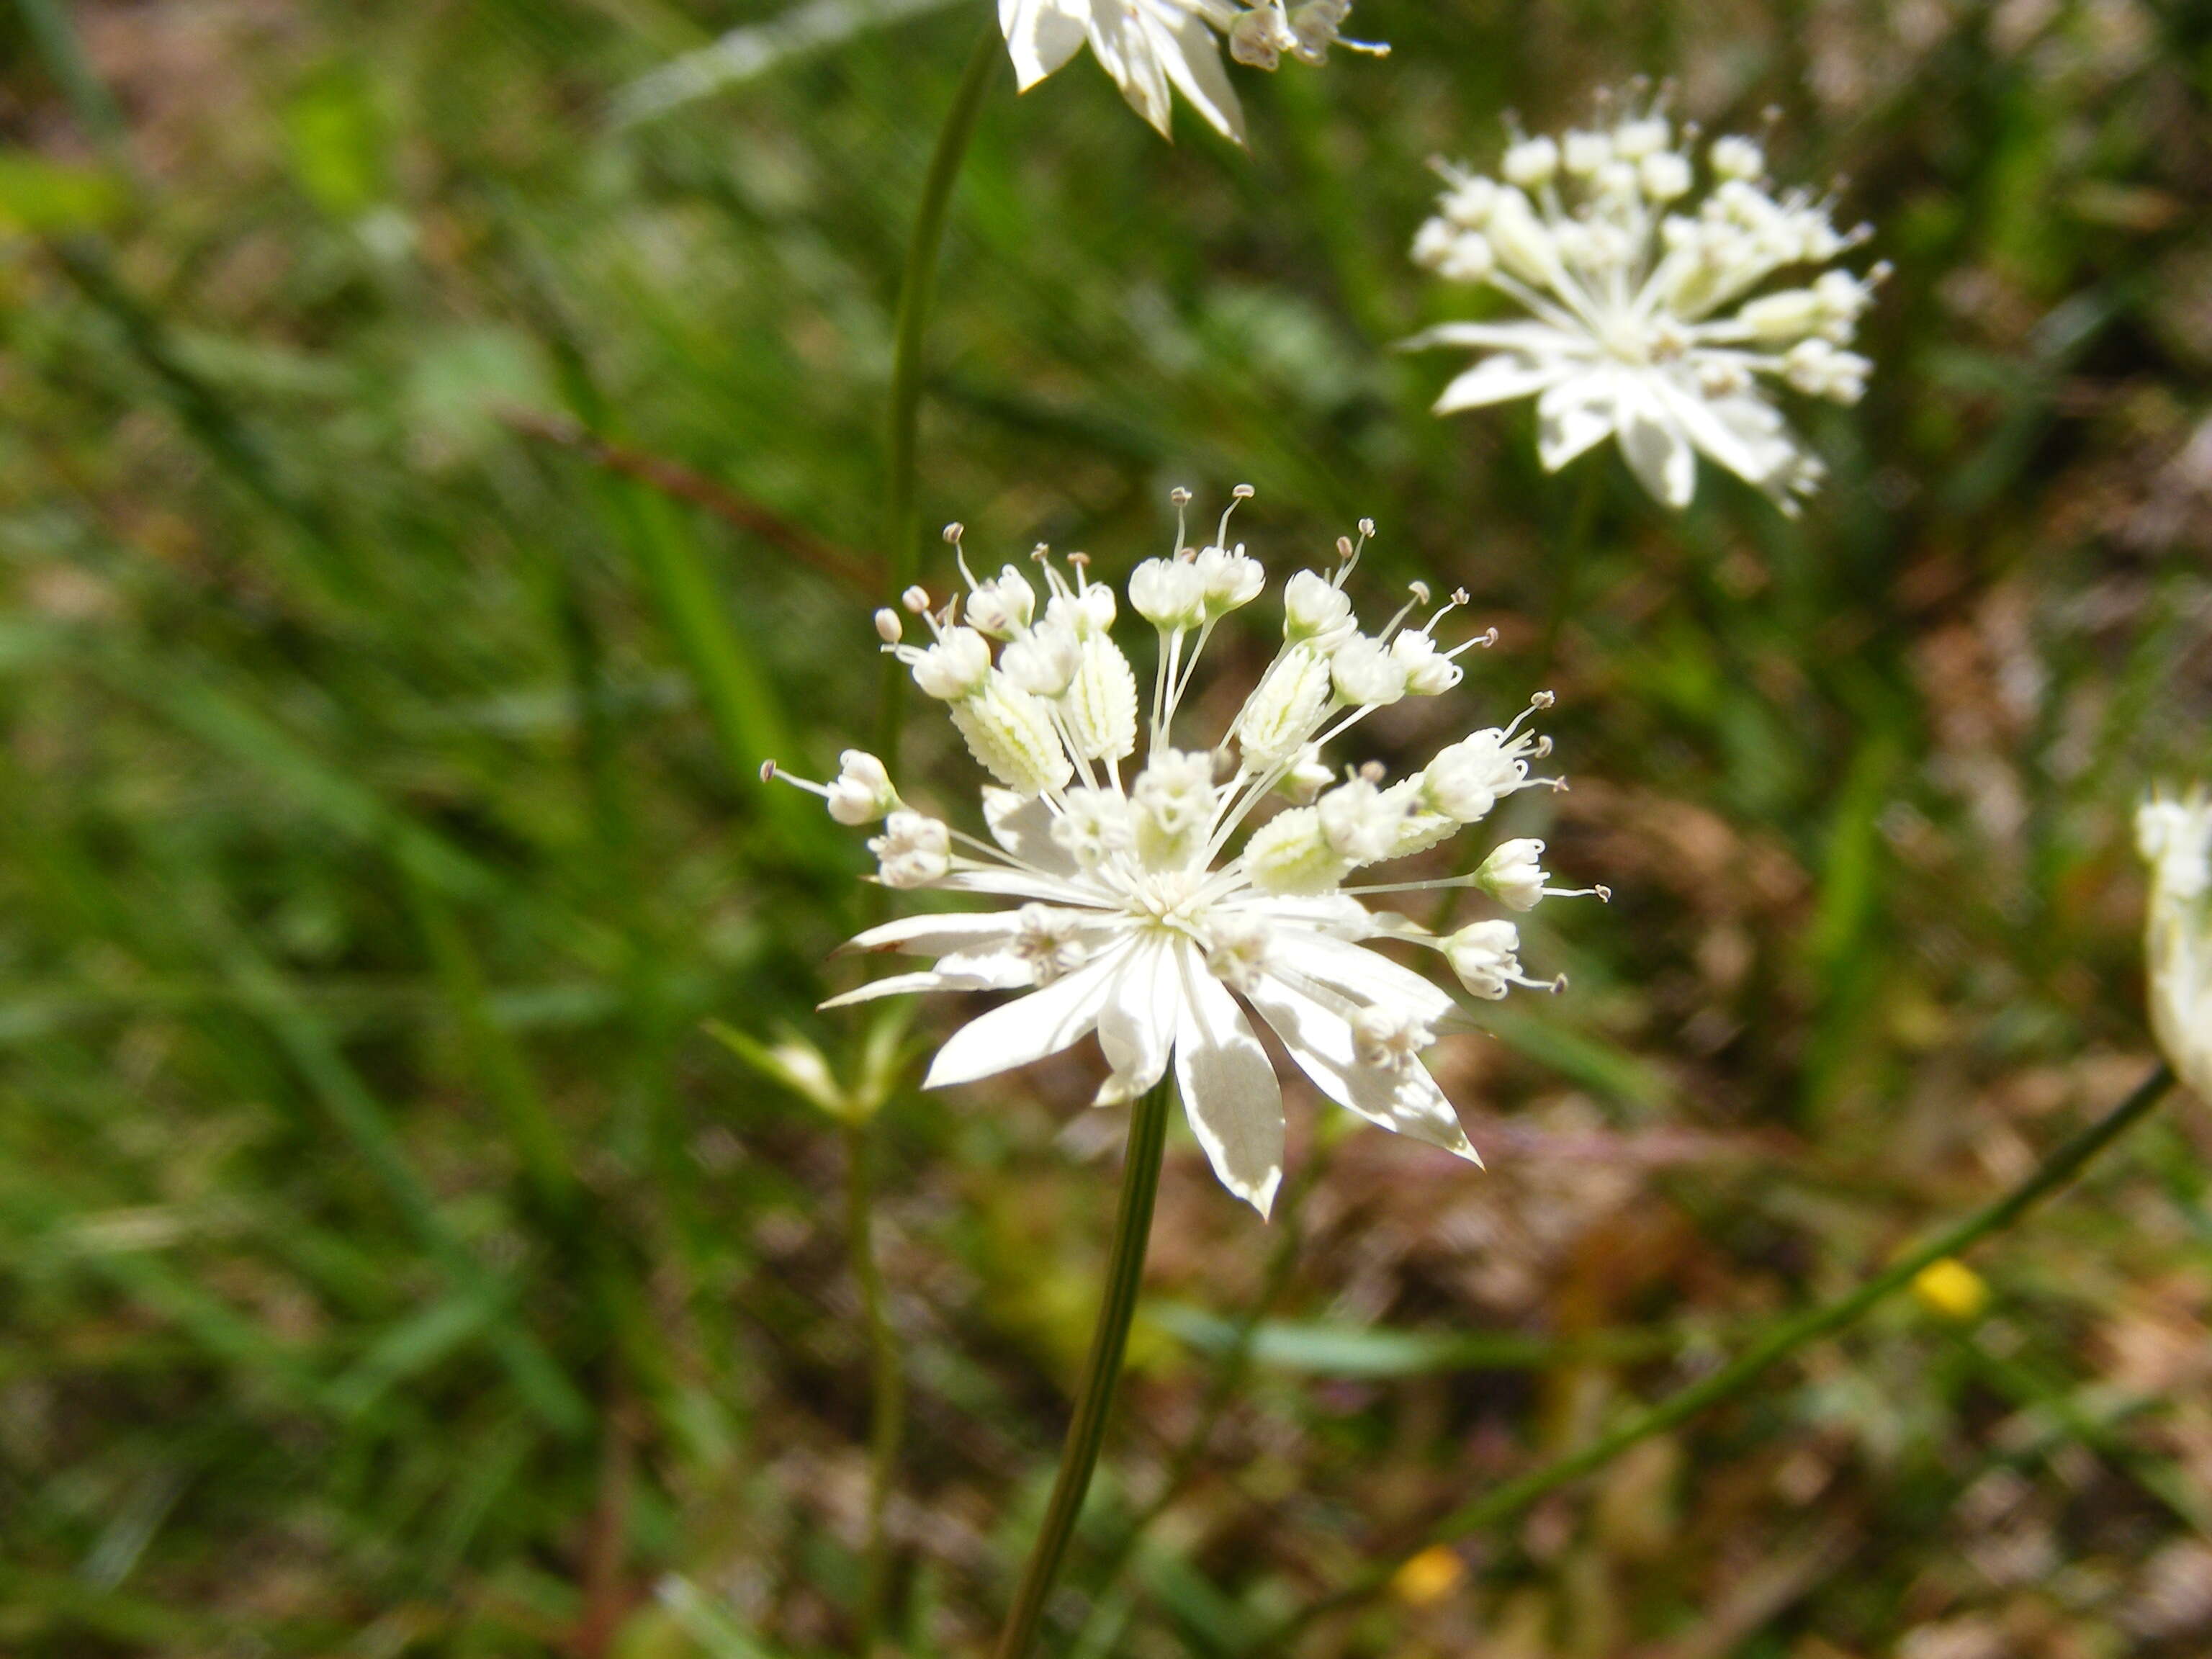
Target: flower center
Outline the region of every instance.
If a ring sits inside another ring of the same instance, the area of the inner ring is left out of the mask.
[[[1198,895],[1208,878],[1207,871],[1171,870],[1141,873],[1132,881],[1124,901],[1129,913],[1161,928],[1194,933],[1204,906],[1198,902]]]

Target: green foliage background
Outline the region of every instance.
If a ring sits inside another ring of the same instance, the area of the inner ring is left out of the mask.
[[[479,0],[469,5],[17,0],[0,27],[0,1649],[20,1655],[798,1655],[849,1651],[867,1426],[864,1338],[843,1257],[839,1133],[702,1034],[802,1032],[848,1064],[862,1028],[811,1012],[865,903],[858,840],[752,775],[769,756],[818,775],[871,728],[890,313],[927,149],[986,6],[915,8],[660,110],[641,99],[670,63],[782,9],[736,0]],[[928,353],[921,507],[993,562],[1047,539],[1115,574],[1169,545],[1168,489],[1257,486],[1241,530],[1279,576],[1374,515],[1371,580],[1464,584],[1501,636],[1452,705],[1376,726],[1390,756],[1506,714],[1546,684],[1571,794],[1515,801],[1509,822],[1616,902],[1539,912],[1526,955],[1574,990],[1509,1004],[1443,1062],[1487,1174],[1292,1104],[1296,1212],[1264,1231],[1173,1140],[1136,1370],[1054,1652],[1218,1656],[1462,1500],[1708,1364],[1759,1321],[1852,1282],[1921,1228],[1996,1191],[2147,1069],[2129,812],[2150,781],[2212,772],[2212,28],[2199,8],[2148,0],[1786,0],[1614,7],[1582,0],[1364,0],[1353,24],[1395,52],[1249,75],[1248,157],[1188,121],[1163,145],[1085,59],[1025,98],[996,86],[960,187]],[[1310,1633],[1312,1654],[1960,1658],[2201,1653],[2212,1638],[2212,1126],[2179,1100],[2060,1205],[1975,1259],[1990,1299],[1969,1319],[1901,1302],[1726,1411],[1468,1548],[1459,1577]],[[1442,422],[1425,412],[1450,365],[1388,345],[1465,303],[1405,260],[1439,153],[1489,160],[1506,106],[1548,127],[1635,73],[1676,77],[1678,106],[1721,131],[1778,106],[1777,173],[1838,188],[1896,270],[1867,327],[1875,383],[1856,410],[1798,410],[1832,477],[1798,522],[1708,471],[1680,520],[1644,501],[1609,451],[1547,478],[1523,410]],[[981,1651],[1048,1478],[1088,1319],[1115,1164],[1079,1058],[947,1098],[899,1091],[879,1120],[883,1259],[915,1399],[898,1504],[897,1644],[915,1656]],[[1079,1587],[1199,1427],[1188,1477],[1095,1606]],[[908,735],[908,793],[957,803],[968,763],[926,710]],[[1265,1293],[1267,1318],[1218,1423],[1206,1411],[1226,1345]],[[1265,659],[1259,623],[1213,665],[1232,689]]]

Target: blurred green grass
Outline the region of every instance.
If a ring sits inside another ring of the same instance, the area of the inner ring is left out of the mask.
[[[0,22],[0,1646],[23,1655],[838,1652],[854,1596],[867,1395],[856,1295],[842,1269],[836,1130],[731,1060],[702,1020],[849,1047],[860,1030],[811,1013],[860,905],[858,842],[751,775],[763,757],[820,771],[872,721],[873,602],[758,526],[873,562],[893,289],[922,167],[981,8],[920,12],[628,123],[624,88],[777,6],[632,0],[439,8],[20,3]],[[1355,21],[1395,54],[1246,78],[1249,158],[1192,126],[1161,145],[1086,61],[1024,98],[996,92],[961,185],[928,356],[921,508],[989,558],[1049,539],[1118,570],[1166,545],[1169,487],[1258,486],[1242,529],[1278,572],[1375,515],[1375,578],[1465,584],[1502,635],[1455,708],[1503,714],[1546,678],[1571,793],[1516,819],[1616,902],[1535,919],[1529,956],[1576,984],[1451,1058],[1486,1176],[1292,1109],[1298,1157],[1322,1160],[1272,1316],[1312,1334],[1294,1368],[1263,1326],[1252,1374],[1083,1650],[1203,1655],[1701,1362],[1723,1333],[1850,1282],[1927,1219],[1981,1198],[2143,1066],[2129,809],[2148,781],[2209,770],[2212,33],[2189,9],[2130,0],[1694,7],[1364,0]],[[1589,1497],[1540,1508],[1446,1595],[1317,1635],[1316,1652],[1486,1655],[2187,1654],[2203,1649],[2212,1553],[2186,1518],[2208,1485],[2206,1126],[2181,1110],[1980,1267],[1996,1297],[1971,1331],[1905,1304]],[[1832,480],[1801,522],[1708,474],[1692,513],[1666,520],[1598,456],[1597,543],[1553,664],[1540,658],[1577,482],[1537,471],[1525,412],[1440,422],[1424,412],[1448,368],[1385,348],[1453,303],[1401,257],[1443,155],[1489,155],[1505,106],[1544,125],[1640,70],[1713,129],[1778,107],[1777,169],[1842,189],[1897,270],[1869,323],[1869,399],[1810,423]],[[917,1399],[899,1509],[901,1641],[915,1656],[979,1650],[1042,1497],[1091,1298],[1110,1178],[1070,1070],[892,1103],[883,1117],[884,1260]],[[1172,1147],[1152,1283],[1214,1322],[1144,1330],[1092,1560],[1200,1419],[1211,1333],[1245,1315],[1275,1246],[1191,1166]],[[701,478],[756,512],[746,526],[616,469],[571,431]],[[951,733],[915,720],[909,794],[963,775]],[[1575,1340],[1620,1328],[1667,1340],[1601,1358]],[[1439,735],[1413,718],[1376,726],[1394,755]],[[1266,647],[1250,635],[1221,651],[1228,683]]]

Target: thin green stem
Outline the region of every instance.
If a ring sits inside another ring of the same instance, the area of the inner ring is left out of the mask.
[[[856,1120],[846,1125],[848,1241],[852,1271],[859,1287],[868,1340],[871,1380],[870,1474],[867,1500],[864,1585],[860,1621],[861,1659],[870,1659],[878,1645],[890,1568],[890,1545],[885,1519],[902,1437],[905,1412],[904,1380],[887,1311],[886,1297],[874,1244],[871,1123]]]
[[[1304,1236],[1297,1219],[1304,1198],[1318,1182],[1326,1164],[1327,1152],[1316,1146],[1277,1209],[1282,1231],[1265,1268],[1260,1290],[1237,1322],[1201,1405],[1193,1428],[1171,1455],[1158,1492],[1106,1545],[1089,1574],[1095,1592],[1067,1638],[1070,1648],[1080,1643],[1101,1605],[1097,1593],[1115,1581],[1152,1528],[1180,1498],[1200,1468],[1216,1432],[1249,1373],[1257,1332],[1291,1279]]]
[[[896,306],[889,422],[886,502],[881,564],[885,605],[897,608],[900,596],[915,580],[919,564],[916,473],[923,349],[933,301],[951,201],[986,98],[1006,53],[995,17],[980,33],[931,157],[900,281]],[[895,659],[885,656],[880,685],[876,751],[896,772],[905,692],[905,673]]]
[[[1603,1467],[1638,1443],[1674,1428],[1742,1391],[1771,1368],[1811,1342],[1844,1328],[1937,1261],[1960,1254],[1985,1237],[2002,1230],[2064,1184],[2102,1150],[2149,1113],[2175,1082],[2172,1072],[2162,1064],[2112,1111],[2063,1143],[2022,1183],[1898,1259],[1844,1297],[1780,1321],[1732,1361],[1658,1403],[1635,1413],[1608,1434],[1494,1490],[1447,1516],[1430,1530],[1423,1547],[1449,1543],[1508,1520],[1540,1498]],[[1279,1653],[1289,1638],[1324,1614],[1363,1601],[1390,1580],[1398,1563],[1363,1574],[1270,1631],[1249,1650]]]
[[[1046,1512],[995,1652],[995,1659],[1026,1659],[1088,1491],[1112,1407],[1140,1285],[1160,1174],[1167,1121],[1176,1088],[1164,1079],[1138,1101],[1131,1115],[1123,1178],[1101,1305],[1058,1473]]]

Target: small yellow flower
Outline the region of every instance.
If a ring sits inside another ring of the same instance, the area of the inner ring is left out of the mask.
[[[1390,1579],[1390,1592],[1400,1601],[1412,1607],[1425,1607],[1438,1601],[1457,1587],[1466,1576],[1466,1565],[1460,1554],[1446,1545],[1431,1546],[1407,1560]]]
[[[1947,1256],[1930,1264],[1914,1277],[1911,1289],[1924,1308],[1942,1316],[1962,1322],[1974,1319],[1984,1310],[1991,1295],[1986,1281],[1958,1259]]]

